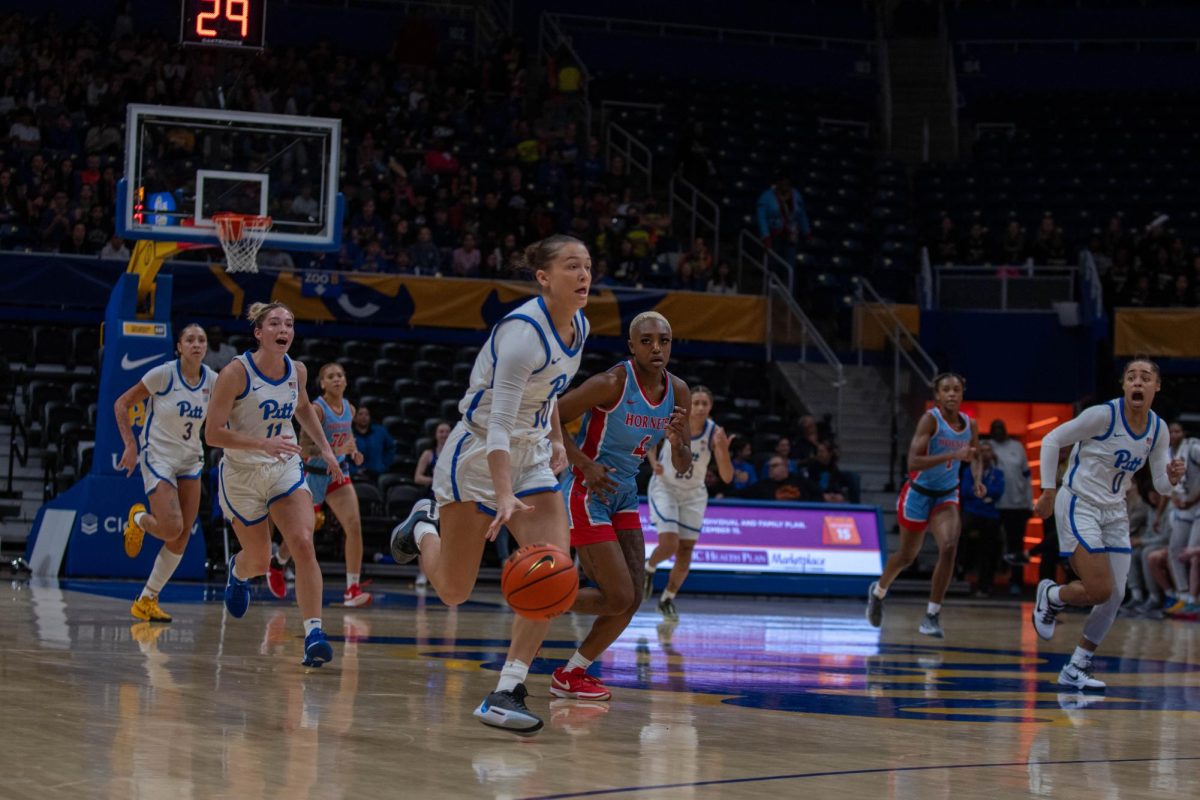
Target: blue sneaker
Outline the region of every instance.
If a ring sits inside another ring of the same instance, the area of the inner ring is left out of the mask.
[[[305,638],[305,657],[301,665],[308,667],[319,667],[333,659],[333,650],[321,628],[314,628]]]
[[[226,609],[234,618],[240,618],[244,616],[250,603],[250,591],[248,582],[237,579],[234,574],[234,566],[236,555],[230,557],[228,564],[227,583],[225,588],[224,599]]]

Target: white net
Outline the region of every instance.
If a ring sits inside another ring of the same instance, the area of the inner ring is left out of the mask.
[[[217,234],[227,258],[227,272],[258,272],[256,257],[272,224],[272,217],[231,213],[214,214],[212,218],[216,226]]]

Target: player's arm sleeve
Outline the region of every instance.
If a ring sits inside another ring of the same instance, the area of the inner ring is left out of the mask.
[[[1103,436],[1111,430],[1115,413],[1111,405],[1106,404],[1088,408],[1074,419],[1055,428],[1041,441],[1040,466],[1041,483],[1043,490],[1057,488],[1057,472],[1060,452],[1063,447],[1069,447],[1084,439]]]
[[[141,382],[151,394],[157,394],[163,391],[167,388],[171,375],[171,363],[161,364],[147,371],[142,377]]]
[[[1167,474],[1167,470],[1170,459],[1169,446],[1169,438],[1166,433],[1166,425],[1156,415],[1155,422],[1158,429],[1154,432],[1155,440],[1149,458],[1149,466],[1154,487],[1157,492],[1162,495],[1168,495],[1174,490]]]
[[[496,358],[491,408],[488,420],[487,452],[509,451],[512,431],[516,428],[522,397],[532,374],[545,365],[549,357],[547,345],[537,329],[530,323],[514,320],[500,326],[493,336]]]

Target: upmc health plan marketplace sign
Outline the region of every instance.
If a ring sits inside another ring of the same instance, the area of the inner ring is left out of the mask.
[[[708,506],[701,535],[693,553],[692,570],[699,571],[826,575],[877,576],[881,574],[879,519],[876,510],[858,506],[722,501],[713,501]],[[652,524],[648,504],[644,501],[639,505],[648,556],[657,544],[657,533]]]

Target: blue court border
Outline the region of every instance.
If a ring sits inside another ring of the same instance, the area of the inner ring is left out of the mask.
[[[1200,756],[1182,756],[1178,757],[1157,757],[1102,759],[1084,759],[1041,761],[1034,762],[1026,761],[961,764],[948,764],[902,767],[885,767],[786,774],[624,787],[544,795],[525,796],[522,800],[566,800],[573,798],[593,797],[642,792],[766,782],[842,776],[949,770],[1027,767],[1033,764],[1040,766],[1171,762],[1200,761]]]

